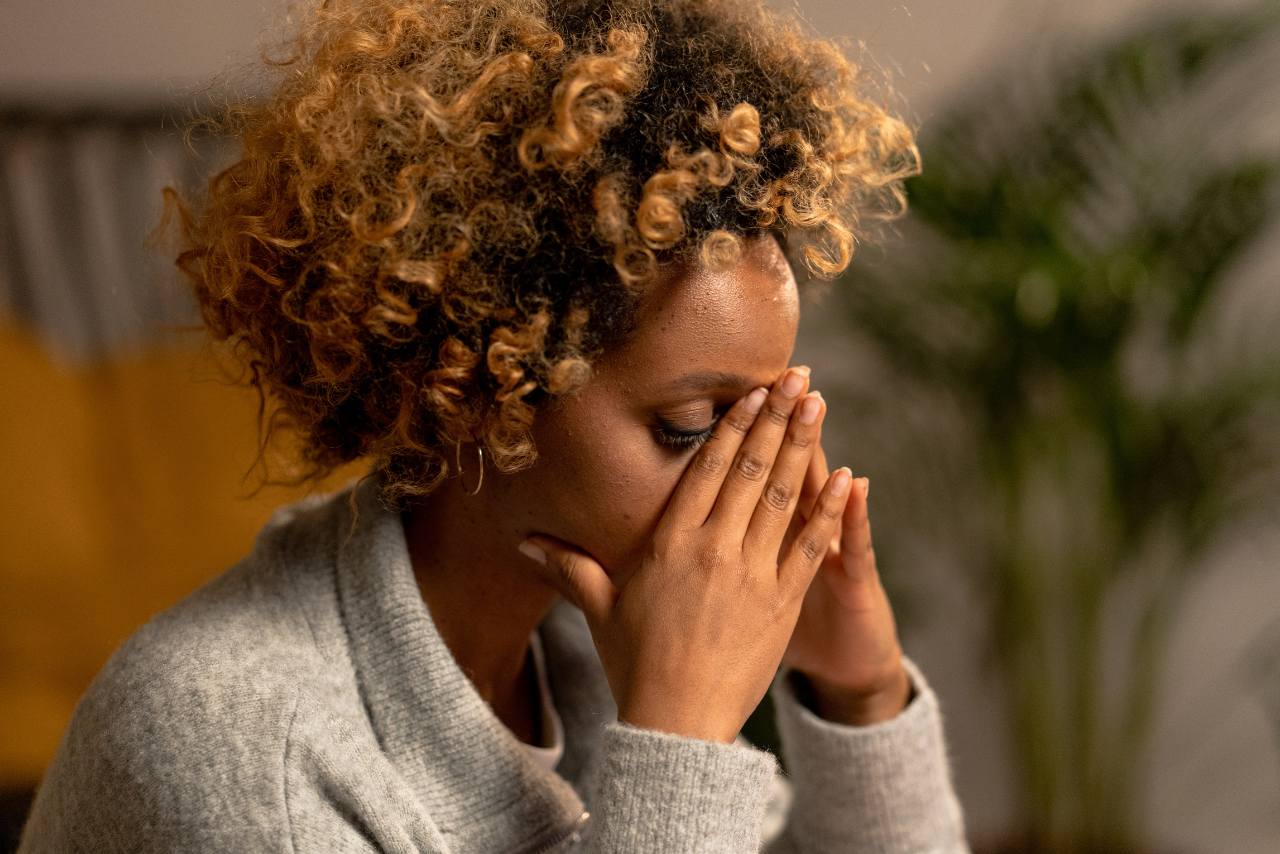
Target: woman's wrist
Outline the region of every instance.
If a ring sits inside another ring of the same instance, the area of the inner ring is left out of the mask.
[[[634,727],[661,732],[682,737],[728,744],[735,740],[746,717],[745,713],[734,716],[719,697],[698,692],[647,691],[627,692],[618,704],[618,721]]]
[[[900,663],[898,668],[877,687],[869,691],[841,686],[799,671],[792,671],[789,677],[798,700],[817,716],[829,722],[851,726],[866,726],[891,720],[903,711],[913,697],[914,690],[905,668]]]
[[[669,714],[649,714],[635,710],[629,710],[625,712],[620,711],[618,718],[619,722],[641,729],[652,730],[682,737],[729,744],[734,741],[742,726],[735,728],[730,723],[710,716],[687,715],[677,716]]]

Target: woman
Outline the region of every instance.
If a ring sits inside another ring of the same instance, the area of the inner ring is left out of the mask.
[[[348,492],[280,510],[243,562],[146,626],[116,653],[81,703],[37,798],[21,850],[617,851],[757,851],[776,763],[734,740],[771,681],[796,797],[776,851],[966,851],[948,778],[935,697],[902,655],[871,551],[866,481],[828,470],[819,445],[825,407],[803,368],[789,368],[799,300],[788,254],[810,274],[832,275],[847,264],[862,221],[901,209],[900,180],[917,166],[910,131],[857,91],[857,75],[838,51],[744,0],[649,0],[547,4],[532,0],[332,0],[308,16],[272,96],[234,114],[244,157],[216,178],[199,214],[174,199],[189,246],[181,258],[212,334],[242,350],[280,425],[295,429],[312,473],[367,456],[374,473]]]

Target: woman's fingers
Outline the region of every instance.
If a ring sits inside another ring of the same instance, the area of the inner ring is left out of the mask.
[[[767,389],[757,388],[733,405],[722,417],[711,440],[705,443],[693,458],[673,494],[659,529],[675,524],[685,527],[701,527],[714,507],[730,467],[745,438],[750,431],[768,395]]]
[[[795,510],[790,519],[778,551],[778,559],[779,563],[784,559],[794,541],[812,514],[818,497],[830,476],[822,446],[820,440],[815,446],[804,476],[800,497]],[[838,553],[838,530],[833,536],[832,546]]]
[[[600,564],[588,555],[553,538],[543,535],[533,535],[519,545],[519,550],[542,568],[542,578],[585,614],[590,625],[599,625],[606,621],[619,593]]]
[[[850,498],[852,479],[850,469],[842,467],[832,474],[815,502],[814,512],[792,544],[788,554],[779,566],[780,581],[784,588],[803,596],[827,552],[827,548],[840,524]]]
[[[753,426],[739,447],[727,472],[714,508],[708,521],[723,530],[738,542],[742,542],[755,510],[774,469],[798,403],[808,388],[808,368],[792,368],[784,372],[766,398]]]
[[[844,511],[840,544],[842,568],[846,577],[852,580],[858,580],[875,574],[875,563],[868,509],[869,479],[864,477],[854,481],[852,492]]]
[[[776,551],[795,515],[814,448],[818,446],[825,406],[820,394],[809,393],[797,404],[772,468],[760,493],[743,540],[743,548],[749,551],[764,550]]]
[[[807,521],[811,516],[817,499],[830,474],[823,448],[820,441],[814,448],[805,476],[797,509],[802,520]]]

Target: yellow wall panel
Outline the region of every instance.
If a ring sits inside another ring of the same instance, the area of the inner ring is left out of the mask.
[[[0,325],[0,789],[32,783],[41,775],[80,695],[114,648],[146,620],[248,553],[254,534],[274,508],[307,492],[303,488],[268,487],[251,496],[262,477],[251,470],[257,453],[257,396],[251,389],[227,384],[195,334],[186,349],[176,347],[86,369],[70,369],[56,363],[33,337],[12,325]],[[317,488],[331,489],[364,471],[358,463],[334,475]]]

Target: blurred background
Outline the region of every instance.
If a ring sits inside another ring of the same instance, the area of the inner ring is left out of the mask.
[[[805,316],[798,353],[829,400],[828,457],[872,478],[877,549],[907,647],[941,695],[957,785],[976,851],[1273,854],[1280,849],[1280,131],[1280,2],[969,0],[774,0],[823,35],[843,38],[919,129],[925,172],[909,186],[913,213],[862,250],[854,267]],[[245,83],[231,68],[254,60],[262,31],[283,21],[284,7],[255,0],[4,3],[0,47],[0,852],[12,848],[30,797],[79,696],[115,646],[147,619],[244,555],[270,510],[300,493],[277,486],[256,490],[257,396],[230,383],[200,334],[191,301],[163,255],[143,248],[166,183],[192,188],[235,151],[224,139],[181,136],[184,122]]]

